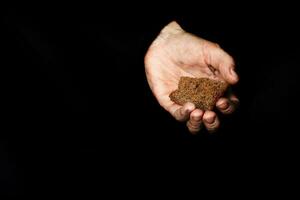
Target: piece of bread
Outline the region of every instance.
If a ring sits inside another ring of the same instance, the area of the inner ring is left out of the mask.
[[[208,78],[197,78],[185,77],[181,77],[179,81],[178,88],[178,89],[172,92],[169,96],[172,101],[180,105],[183,105],[188,102],[194,103],[197,109],[198,108],[204,110],[211,110],[213,109],[215,105],[217,100],[223,95],[226,90],[228,86],[228,84],[224,82],[220,81],[213,80]]]

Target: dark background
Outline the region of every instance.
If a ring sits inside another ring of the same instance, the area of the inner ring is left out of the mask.
[[[160,172],[169,173],[174,169],[176,175],[193,165],[193,170],[212,162],[224,167],[238,162],[240,167],[259,164],[265,168],[276,162],[292,165],[298,148],[298,139],[296,129],[298,105],[296,101],[299,90],[297,86],[299,44],[296,7],[279,5],[275,6],[248,5],[226,9],[220,5],[218,8],[210,9],[191,10],[188,15],[176,10],[162,14],[151,11],[143,12],[143,8],[134,9],[142,12],[121,12],[105,7],[79,6],[72,9],[52,7],[30,8],[10,8],[5,11],[2,18],[1,46],[2,50],[1,67],[2,99],[2,130],[0,144],[0,166],[1,192],[6,195],[73,193],[90,193],[108,188],[125,187],[130,179],[137,183],[154,179]],[[233,89],[240,98],[241,106],[233,116],[221,116],[222,128],[215,134],[211,135],[204,130],[197,136],[190,136],[184,124],[178,123],[157,104],[147,84],[144,72],[143,57],[148,47],[163,26],[175,18],[185,30],[204,38],[218,43],[235,58],[240,81]]]

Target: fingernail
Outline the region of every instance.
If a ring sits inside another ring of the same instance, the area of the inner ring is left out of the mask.
[[[214,117],[211,117],[205,120],[207,121],[205,122],[212,123],[215,121],[216,116],[212,116]]]
[[[225,103],[219,104],[219,107],[223,109],[229,108],[227,107],[229,106],[228,102],[223,102]]]

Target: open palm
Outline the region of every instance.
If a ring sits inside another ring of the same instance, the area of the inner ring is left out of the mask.
[[[169,95],[171,92],[177,89],[179,80],[181,76],[198,77],[196,78],[205,77],[225,81],[230,84],[234,84],[238,81],[238,77],[234,71],[234,62],[232,58],[216,44],[208,41],[186,32],[175,22],[172,22],[162,30],[160,34],[150,47],[145,57],[145,64],[146,74],[149,85],[160,105],[173,115],[178,121],[188,121],[187,124],[191,132],[198,132],[203,119],[206,127],[210,130],[214,130],[220,125],[216,114],[212,111],[203,111],[195,108],[194,104],[188,103],[183,106],[176,104],[170,100]],[[217,107],[224,113],[230,113],[233,111],[235,103],[238,101],[236,97],[232,95],[228,98],[230,99],[222,98],[217,102]]]

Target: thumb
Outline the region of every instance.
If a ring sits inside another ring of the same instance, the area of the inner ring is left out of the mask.
[[[227,53],[222,49],[219,47],[212,49],[212,51],[210,53],[210,59],[208,59],[208,63],[206,63],[211,65],[219,71],[224,80],[230,84],[235,84],[238,82],[239,78],[235,70],[235,63],[233,58]]]

